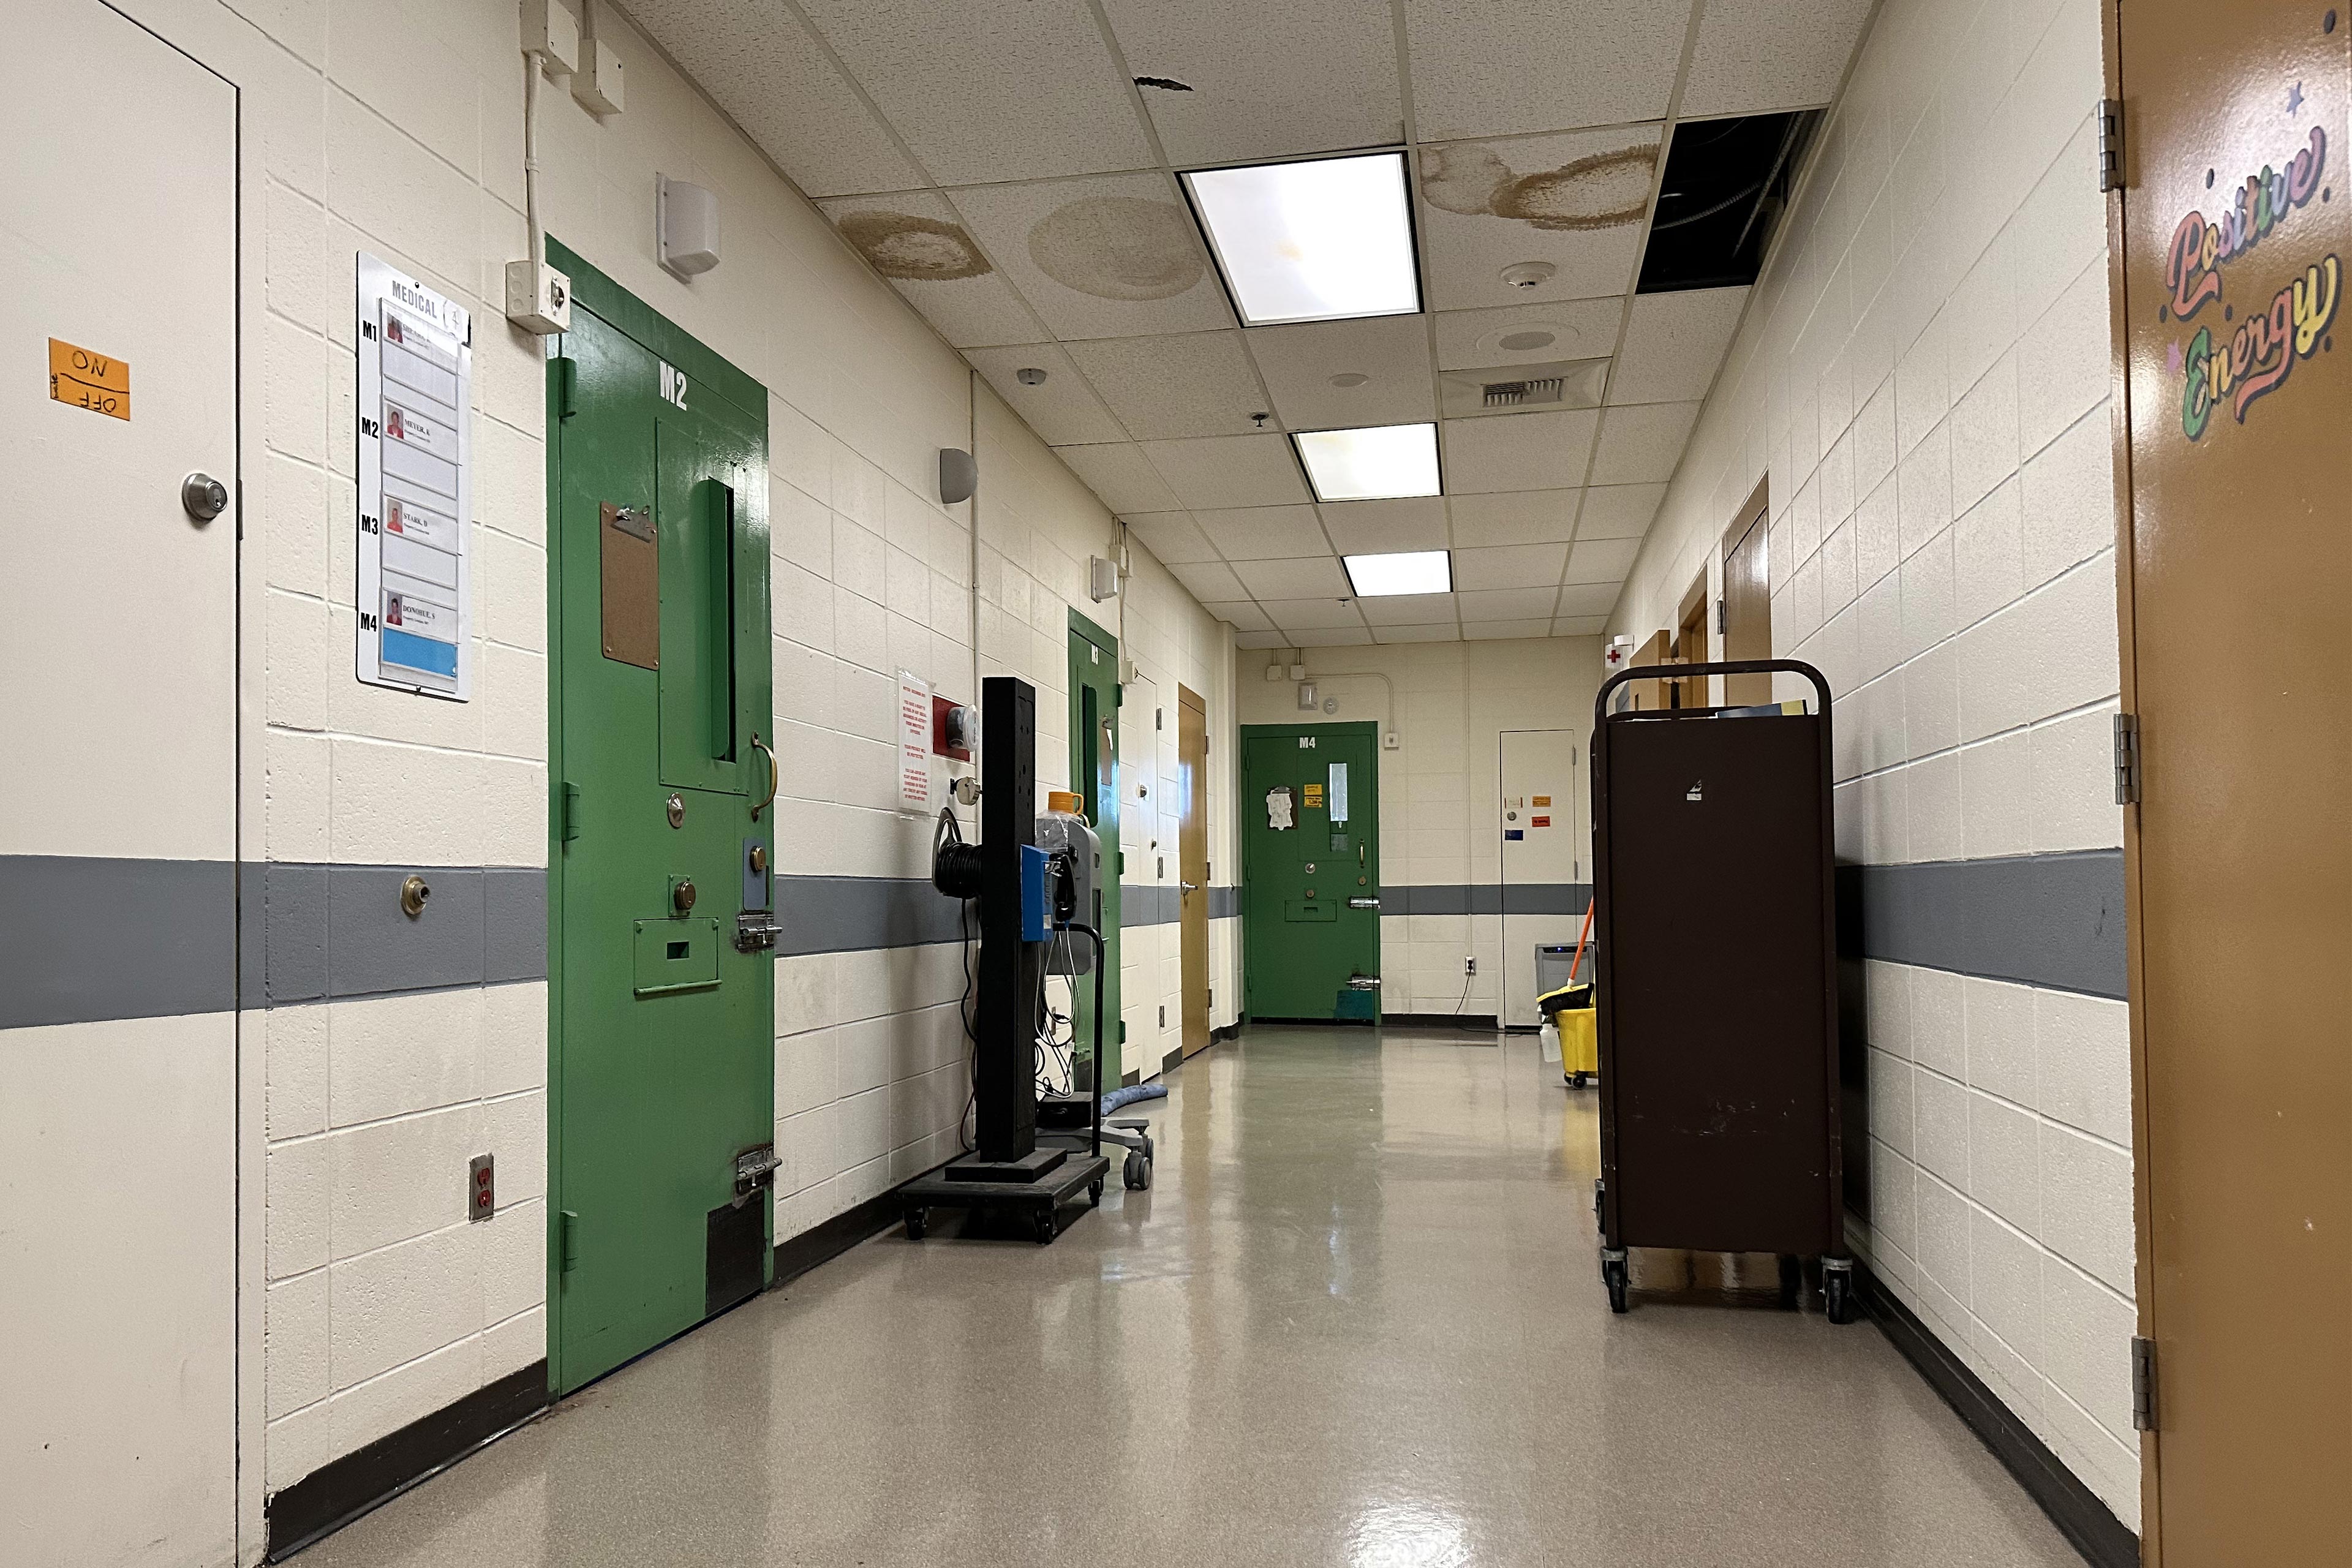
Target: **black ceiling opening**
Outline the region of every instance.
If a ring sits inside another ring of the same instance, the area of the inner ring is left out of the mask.
[[[1820,114],[1816,110],[1680,123],[1675,131],[1636,292],[1648,293],[1753,284],[1770,235],[1786,204],[1796,169]]]

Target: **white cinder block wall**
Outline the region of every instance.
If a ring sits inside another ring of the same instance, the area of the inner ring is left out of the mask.
[[[1398,907],[1417,888],[1500,887],[1499,736],[1506,730],[1570,730],[1578,737],[1573,806],[1583,883],[1591,882],[1589,786],[1583,752],[1602,663],[1598,637],[1551,637],[1237,652],[1235,685],[1240,723],[1286,725],[1389,720],[1392,694],[1398,748],[1379,751],[1382,876],[1381,972],[1383,1013],[1496,1015],[1504,978],[1504,942],[1527,952],[1536,944],[1574,941],[1580,918],[1567,915],[1401,913]],[[1302,661],[1320,694],[1339,700],[1336,713],[1300,713],[1294,683],[1265,679],[1265,666]],[[1478,973],[1465,976],[1464,959],[1477,958]]]
[[[506,326],[496,305],[503,262],[522,254],[521,54],[512,0],[380,5],[352,0],[123,0],[124,10],[239,85],[245,128],[246,569],[244,859],[278,865],[544,870],[548,788],[542,345]],[[932,824],[891,809],[891,675],[903,667],[968,700],[976,673],[1019,672],[1040,688],[1040,781],[1065,778],[1066,607],[1115,622],[1118,605],[1084,600],[1085,558],[1110,552],[1111,516],[988,395],[975,410],[967,368],[705,100],[607,6],[607,35],[627,67],[627,112],[600,123],[553,86],[543,98],[542,201],[551,232],[770,388],[778,722],[796,771],[779,815],[782,872],[925,878]],[[257,1552],[262,1497],[544,1354],[546,984],[533,979],[290,1003],[241,1015],[249,1101],[243,1335],[259,1370],[245,1394],[240,1539]],[[352,677],[355,254],[364,249],[415,273],[475,313],[476,700],[454,705],[361,687]],[[946,1152],[963,1104],[958,950],[949,944],[778,961],[779,1239],[802,1231]],[[1179,679],[1208,699],[1212,736],[1231,734],[1231,637],[1139,544],[1127,595],[1130,654],[1171,703]],[[724,215],[724,265],[688,287],[652,262],[655,173],[711,185]],[[982,468],[980,618],[972,615],[968,510],[933,502],[938,447],[972,447]],[[1175,926],[1130,935],[1130,1019],[1174,987]],[[486,1226],[465,1223],[464,1169],[478,1152],[498,1156],[499,1214]],[[1230,942],[1212,957],[1223,1022],[1233,1014]],[[1212,832],[1230,833],[1227,784],[1211,789]],[[1150,1032],[1130,1027],[1129,1059],[1156,1058]]]
[[[2105,205],[2097,188],[2091,111],[2102,90],[2100,8],[2095,0],[1888,0],[1822,130],[1809,173],[1610,629],[1641,638],[1672,623],[1681,593],[1703,571],[1720,590],[1720,536],[1759,479],[1769,475],[1773,650],[1819,666],[1837,695],[1837,837],[1841,862],[1887,865],[2117,847],[2122,838],[2105,756],[2118,689]],[[2135,1324],[2127,1020],[2123,1000],[2004,983],[1933,967],[1868,963],[1870,1130],[1870,1209],[1862,1242],[1878,1275],[2128,1524],[2138,1520],[2137,1446],[2129,1417],[2127,1342]]]

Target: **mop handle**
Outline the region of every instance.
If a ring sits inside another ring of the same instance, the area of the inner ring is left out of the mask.
[[[1570,984],[1575,984],[1581,959],[1591,927],[1593,913],[1593,904],[1590,900],[1581,928],[1575,955],[1572,959]]]

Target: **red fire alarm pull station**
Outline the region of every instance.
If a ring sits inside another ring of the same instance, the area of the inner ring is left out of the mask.
[[[971,710],[935,694],[932,700],[932,749],[935,753],[968,763],[971,760]]]

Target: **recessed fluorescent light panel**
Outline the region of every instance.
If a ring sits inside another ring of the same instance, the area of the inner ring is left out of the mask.
[[[1209,237],[1236,310],[1245,326],[1415,313],[1421,306],[1402,153],[1390,153],[1286,163],[1199,171],[1183,176]]]
[[[1419,424],[1295,433],[1292,437],[1314,488],[1317,500],[1325,502],[1435,496],[1441,493],[1435,424]]]
[[[1359,597],[1447,593],[1452,591],[1449,551],[1433,551],[1344,556],[1345,566],[1356,594]]]

